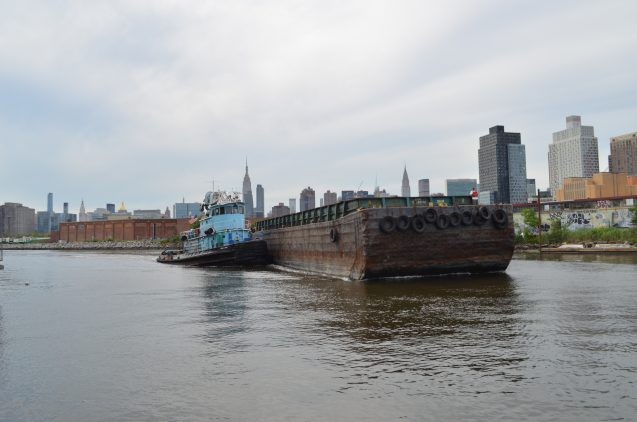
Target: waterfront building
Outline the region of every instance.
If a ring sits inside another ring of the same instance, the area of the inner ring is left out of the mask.
[[[472,191],[476,188],[477,184],[477,179],[446,179],[446,188],[447,196],[466,196],[470,195]]]
[[[175,236],[189,228],[189,219],[161,219],[136,219],[108,220],[98,221],[61,223],[59,231],[51,233],[51,241],[74,242],[97,241],[111,240],[118,241],[125,241],[168,238]]]
[[[557,201],[567,201],[587,199],[596,200],[632,196],[637,196],[637,176],[629,175],[626,173],[616,173],[605,172],[601,173],[596,173],[590,178],[573,177],[564,179],[562,188],[559,188],[555,196]]]
[[[347,201],[353,199],[354,199],[355,194],[353,190],[343,190],[341,193],[341,201]]]
[[[82,222],[88,221],[88,217],[86,212],[84,203],[82,198],[79,213],[79,221]]]
[[[303,190],[300,195],[299,204],[300,212],[315,208],[315,191],[309,186]]]
[[[418,187],[419,197],[429,197],[430,195],[430,184],[429,179],[420,179],[418,182]]]
[[[190,218],[199,216],[201,212],[201,204],[197,202],[185,203],[185,199],[182,197],[182,203],[175,203],[173,206],[173,214],[174,218],[178,219],[185,218]]]
[[[107,203],[106,206],[106,210],[110,213],[115,213],[115,204],[113,203]]]
[[[257,184],[256,191],[256,206],[255,217],[260,218],[264,218],[264,189],[262,185],[261,184]]]
[[[289,207],[290,213],[296,213],[296,198],[289,198]]]
[[[402,180],[401,192],[401,196],[406,197],[410,197],[411,195],[409,180],[408,175],[406,170],[406,166],[405,164]]]
[[[252,193],[251,186],[251,181],[248,173],[248,169],[247,158],[246,160],[245,173],[243,181],[243,186],[242,190],[243,200],[245,207],[245,218],[254,218],[254,206]]]
[[[0,205],[0,237],[12,237],[34,233],[36,228],[35,225],[36,219],[35,214],[35,210],[18,203],[5,202],[4,205]]]
[[[50,232],[51,223],[51,219],[48,211],[38,211],[36,214],[36,232],[46,234]]]
[[[505,132],[504,126],[499,125],[489,128],[489,134],[479,138],[480,146],[478,151],[479,159],[479,180],[481,193],[486,192],[480,198],[488,199],[492,202],[479,202],[484,204],[495,203],[527,203],[526,166],[525,147],[521,142],[521,133]]]
[[[628,134],[612,137],[610,141],[609,171],[613,173],[626,173],[630,175],[637,175],[637,132],[633,132]]]
[[[594,134],[594,126],[581,126],[581,116],[567,116],[566,121],[566,129],[553,133],[553,143],[549,145],[548,157],[550,190],[554,196],[563,185],[564,178],[577,177],[590,178],[595,173],[599,173],[598,141]]]
[[[331,192],[329,189],[328,191],[324,193],[323,200],[323,204],[325,205],[329,205],[337,203],[337,193],[335,192]]]
[[[271,217],[279,217],[290,214],[291,212],[290,207],[284,205],[283,203],[279,203],[278,205],[274,206],[273,207],[271,213]]]

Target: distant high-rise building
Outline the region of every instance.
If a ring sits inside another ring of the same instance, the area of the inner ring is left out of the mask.
[[[186,203],[184,198],[181,203],[175,203],[173,206],[173,217],[176,219],[190,218],[199,216],[201,212],[201,204],[197,202],[190,203]]]
[[[246,210],[245,215],[246,218],[254,218],[254,206],[250,178],[248,172],[248,166],[246,158],[245,175],[243,181],[243,187],[242,192],[244,205]]]
[[[107,203],[106,206],[106,210],[110,213],[115,213],[115,204],[113,203]]]
[[[69,206],[68,202],[64,202],[63,205],[63,215],[62,222],[68,222]]]
[[[300,212],[305,211],[311,209],[316,208],[315,201],[315,191],[311,187],[307,187],[301,192],[299,202]]]
[[[163,215],[160,209],[155,209],[157,210],[134,210],[133,213],[133,218],[136,219],[160,219],[164,216]]]
[[[347,201],[353,199],[354,199],[355,193],[353,190],[343,190],[341,193],[341,201]]]
[[[476,188],[477,184],[477,179],[446,179],[446,188],[447,196],[468,196],[471,194],[472,190]]]
[[[256,206],[255,217],[259,218],[263,218],[264,216],[264,189],[262,185],[261,184],[257,184],[256,191]]]
[[[323,204],[326,205],[331,205],[337,203],[337,194],[328,190],[328,191],[324,193],[323,200]]]
[[[594,134],[594,126],[581,126],[581,116],[567,116],[566,121],[566,129],[553,133],[553,143],[549,145],[548,159],[549,169],[549,179],[551,192],[554,197],[559,189],[563,186],[563,180],[568,177],[581,177],[590,178],[595,173],[599,173],[598,141]]]
[[[79,212],[79,220],[80,222],[84,222],[88,221],[88,216],[87,216],[84,203],[82,198]]]
[[[28,234],[35,232],[35,225],[36,221],[34,209],[26,207],[19,203],[7,203],[0,205],[0,237],[11,237]]]
[[[610,142],[609,171],[613,173],[626,173],[630,175],[637,175],[637,132],[631,133],[611,138]]]
[[[536,183],[535,179],[527,179],[527,200],[531,200],[537,197],[537,192]]]
[[[46,233],[50,233],[52,229],[52,225],[54,216],[53,207],[53,193],[48,193],[47,198],[47,211],[48,215],[46,225]]]
[[[272,208],[271,217],[279,217],[290,214],[290,208],[286,206],[282,203],[280,203]]]
[[[418,187],[419,197],[429,197],[430,195],[430,188],[429,179],[420,179],[418,182]]]
[[[409,180],[406,169],[406,165],[405,164],[402,180],[401,195],[404,197],[410,197],[411,195]]]
[[[163,217],[167,219],[170,219],[171,218],[171,214],[168,205],[165,210],[164,215]]]
[[[296,198],[289,198],[289,207],[290,213],[296,213]]]
[[[520,133],[505,132],[503,126],[495,126],[488,129],[490,134],[480,137],[479,160],[480,195],[478,201],[489,201],[484,203],[498,202],[503,203],[526,203],[527,199],[525,146],[521,144]]]

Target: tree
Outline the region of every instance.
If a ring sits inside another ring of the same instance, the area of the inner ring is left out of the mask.
[[[526,225],[533,228],[537,228],[539,224],[539,219],[534,209],[530,208],[524,208],[521,212],[525,225]]]
[[[630,209],[633,214],[631,222],[633,223],[631,224],[637,225],[637,204]]]

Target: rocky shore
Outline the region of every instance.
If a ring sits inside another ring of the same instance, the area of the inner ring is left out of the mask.
[[[7,250],[159,250],[171,247],[170,246],[158,240],[141,240],[139,241],[111,241],[89,242],[75,242],[53,243],[5,243],[0,245],[0,248]]]
[[[609,243],[583,242],[585,243],[571,244],[562,244],[558,245],[550,244],[543,244],[541,249],[543,253],[612,253],[637,252],[637,245],[626,243]],[[535,244],[533,245],[525,244],[523,245],[516,245],[514,249],[516,253],[537,252],[541,251],[539,245]]]

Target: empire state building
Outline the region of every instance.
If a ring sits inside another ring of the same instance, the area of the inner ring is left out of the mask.
[[[247,160],[246,161],[246,172],[243,181],[243,187],[242,191],[243,199],[245,206],[246,213],[245,214],[246,218],[254,218],[254,212],[253,197],[251,187],[251,181],[248,173],[248,169]]]

